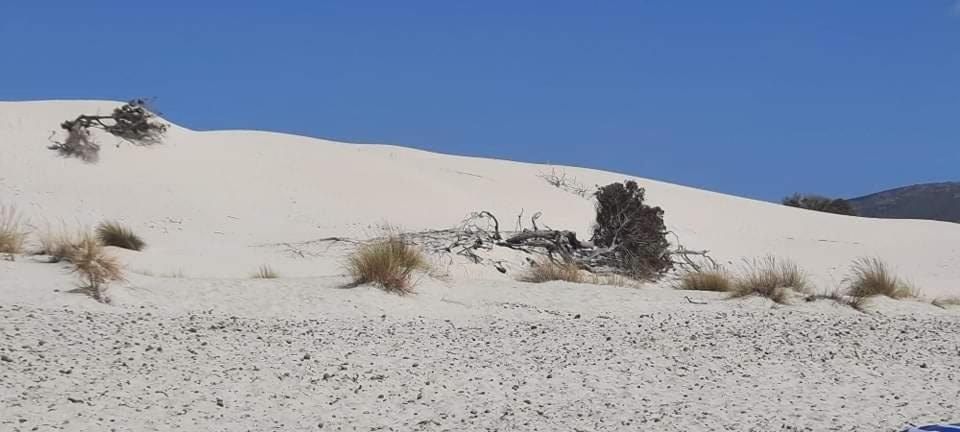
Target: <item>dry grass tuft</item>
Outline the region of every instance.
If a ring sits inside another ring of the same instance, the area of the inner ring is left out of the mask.
[[[103,245],[90,233],[81,234],[79,243],[73,246],[66,258],[72,265],[71,272],[77,275],[83,285],[77,290],[88,294],[98,301],[108,303],[109,301],[105,295],[105,286],[108,282],[123,280],[122,268],[118,260],[114,257],[106,254]]]
[[[935,299],[931,301],[931,304],[938,307],[946,309],[947,307],[954,306],[960,306],[960,297],[941,297]]]
[[[711,291],[720,292],[732,292],[735,286],[735,280],[728,272],[719,268],[714,269],[698,271],[694,270],[682,272],[674,283],[673,288],[683,290]]]
[[[96,231],[98,240],[104,245],[117,247],[137,251],[142,250],[146,245],[144,241],[127,227],[115,221],[107,221],[98,225]]]
[[[798,292],[809,292],[810,284],[805,273],[792,261],[768,256],[762,259],[746,263],[743,273],[737,278],[731,293],[732,297],[760,296],[768,298],[777,303],[784,304],[788,302],[791,290]]]
[[[61,226],[59,230],[55,230],[48,225],[44,231],[38,234],[37,238],[40,248],[32,253],[39,255],[45,255],[49,256],[51,262],[58,262],[69,258],[79,244],[81,243],[83,235],[78,232],[73,232],[67,229],[66,226]]]
[[[910,285],[893,274],[888,267],[882,260],[875,258],[859,258],[851,265],[851,275],[847,280],[848,287],[847,294],[853,297],[860,297],[885,296],[895,299],[899,299],[916,296],[915,291]]]
[[[14,206],[0,206],[0,253],[13,255],[23,253],[28,232],[25,227],[26,223]]]
[[[279,277],[279,274],[273,270],[271,266],[267,265],[261,265],[258,269],[252,276],[252,278],[257,279],[274,279]]]
[[[521,282],[542,283],[552,281],[563,281],[577,283],[584,283],[588,280],[576,265],[568,262],[560,263],[544,259],[534,264],[517,277]]]
[[[353,279],[353,285],[372,284],[378,285],[388,291],[403,295],[413,292],[411,278],[414,272],[419,271],[429,272],[431,267],[423,254],[419,249],[405,241],[400,235],[392,235],[386,238],[365,244],[348,258],[345,264],[345,268]]]

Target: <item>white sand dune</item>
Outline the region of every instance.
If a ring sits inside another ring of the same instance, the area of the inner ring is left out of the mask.
[[[549,185],[537,175],[557,170],[587,187],[632,178],[646,188],[649,203],[665,208],[665,222],[689,248],[709,249],[715,257],[728,262],[770,254],[794,259],[824,285],[839,282],[853,258],[872,255],[888,261],[929,296],[960,294],[960,225],[928,221],[853,218],[807,211],[609,172],[437,154],[393,146],[347,144],[282,134],[246,131],[197,132],[174,126],[165,143],[147,148],[133,146],[113,137],[101,136],[101,161],[95,165],[58,157],[44,147],[61,121],[85,112],[109,112],[117,102],[48,101],[0,103],[0,198],[18,205],[35,221],[92,225],[106,218],[121,220],[142,234],[151,246],[135,264],[157,273],[179,271],[193,276],[244,277],[262,260],[278,260],[257,250],[256,245],[376,233],[378,225],[389,224],[409,230],[450,228],[474,210],[490,210],[512,228],[519,213],[543,212],[542,223],[579,232],[588,238],[593,214],[592,202]],[[283,263],[288,275],[323,276],[336,272],[335,267]]]
[[[610,172],[446,155],[386,145],[349,144],[283,134],[248,131],[197,132],[173,125],[163,143],[143,148],[100,134],[100,160],[93,164],[61,157],[46,148],[60,122],[82,113],[109,112],[119,103],[106,101],[0,102],[0,203],[16,205],[39,231],[48,225],[91,226],[108,219],[128,224],[149,244],[142,253],[113,249],[126,265],[129,281],[110,287],[111,307],[68,292],[73,282],[62,267],[25,257],[0,264],[0,352],[11,360],[0,362],[0,430],[105,430],[115,424],[118,430],[315,430],[319,424],[346,430],[631,430],[659,425],[667,430],[809,430],[846,430],[864,424],[886,431],[909,422],[950,420],[960,412],[960,320],[956,310],[940,310],[923,301],[876,301],[870,315],[822,302],[775,306],[763,299],[728,301],[716,294],[675,292],[661,282],[638,289],[558,283],[531,285],[513,281],[522,260],[514,260],[507,274],[457,261],[446,279],[422,278],[415,296],[400,298],[369,287],[346,290],[340,263],[349,245],[309,241],[332,236],[361,238],[379,234],[385,224],[409,231],[451,228],[474,211],[490,210],[511,230],[519,214],[543,213],[540,223],[588,237],[594,212],[592,201],[550,185],[538,175],[555,171],[588,187],[632,178],[646,188],[648,202],[663,207],[667,226],[691,249],[707,249],[724,264],[769,254],[792,259],[809,272],[820,290],[835,289],[855,257],[881,257],[928,298],[960,295],[960,225],[940,222],[857,218],[812,212]],[[274,280],[248,279],[260,264],[269,264],[284,277]]]

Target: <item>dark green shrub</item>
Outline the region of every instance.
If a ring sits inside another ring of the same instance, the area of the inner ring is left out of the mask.
[[[633,180],[623,183],[613,183],[600,188],[595,194],[597,215],[592,240],[597,247],[612,249],[615,256],[614,265],[628,275],[638,278],[650,278],[659,276],[671,269],[673,264],[669,252],[669,243],[666,238],[667,231],[663,219],[663,210],[659,207],[654,207],[644,204],[644,189],[639,187]]]

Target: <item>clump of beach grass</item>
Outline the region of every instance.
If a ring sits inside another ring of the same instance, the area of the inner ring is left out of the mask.
[[[104,246],[112,246],[137,251],[142,250],[147,244],[136,234],[132,230],[116,221],[106,221],[98,225],[96,229],[97,238]]]
[[[900,278],[891,271],[885,262],[877,258],[859,258],[851,265],[850,275],[847,279],[847,294],[853,297],[863,297],[884,296],[894,299],[902,299],[916,296],[915,289],[908,283]]]
[[[4,205],[0,207],[0,253],[4,254],[15,255],[24,253],[24,248],[29,231],[26,228],[26,221],[13,205]]]
[[[261,265],[258,269],[252,276],[252,278],[257,279],[274,279],[279,277],[279,275],[271,266],[267,265]]]
[[[809,292],[811,285],[807,276],[796,263],[787,259],[780,259],[770,256],[746,262],[742,272],[736,279],[730,292],[732,298],[752,296],[762,296],[780,304],[788,303],[791,291],[801,293]]]
[[[429,272],[431,267],[423,253],[420,249],[406,241],[401,235],[394,234],[385,238],[379,239],[363,245],[346,259],[345,267],[352,279],[353,285],[374,284],[388,291],[403,295],[413,293],[412,275],[418,271]]]

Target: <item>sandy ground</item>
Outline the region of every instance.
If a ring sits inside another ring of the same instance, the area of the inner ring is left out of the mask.
[[[399,297],[368,286],[344,290],[342,278],[319,279],[231,280],[131,275],[130,281],[109,288],[113,305],[100,305],[84,295],[68,293],[70,278],[55,266],[23,259],[0,267],[0,334],[0,430],[141,431],[158,430],[357,430],[501,430],[675,430],[786,431],[863,430],[892,431],[908,424],[955,420],[960,408],[960,308],[941,309],[921,301],[872,300],[867,314],[827,301],[806,302],[797,297],[788,307],[757,298],[730,301],[715,293],[678,291],[650,286],[631,288],[560,283],[536,284],[422,279],[415,296]]]
[[[678,311],[601,316],[525,308],[523,315],[504,318],[494,310],[453,320],[430,317],[344,315],[297,319],[240,317],[213,311],[169,315],[125,309],[101,311],[0,305],[0,408],[0,429],[15,431],[46,430],[364,430],[572,430],[709,430],[756,431],[893,430],[908,423],[951,420],[960,410],[960,315],[897,316],[757,307],[697,310],[695,304]]]

